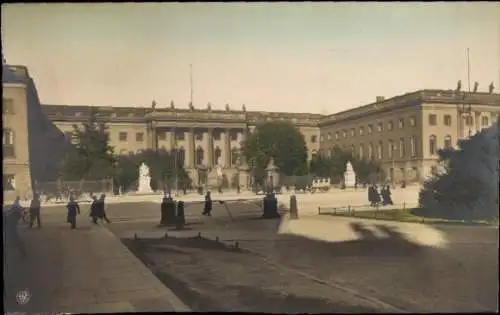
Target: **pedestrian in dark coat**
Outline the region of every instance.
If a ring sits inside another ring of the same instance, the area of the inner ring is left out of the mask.
[[[375,184],[373,188],[374,200],[375,206],[379,204],[381,202],[381,198],[380,194],[378,190],[378,188]]]
[[[391,197],[392,193],[391,192],[390,187],[391,186],[387,185],[384,190],[384,192],[385,198],[383,195],[384,200],[384,204],[389,205],[393,205],[393,202]]]
[[[370,206],[375,206],[375,196],[373,184],[368,187],[368,200],[370,204]]]
[[[204,210],[202,214],[204,215],[211,216],[212,206],[212,202],[210,190],[209,192],[208,190],[205,196],[204,209]]]
[[[71,225],[71,229],[75,229],[76,227],[76,218],[79,213],[80,215],[80,208],[78,204],[75,200],[74,197],[70,197],[70,201],[67,205],[68,214],[67,212],[67,220]]]
[[[108,224],[112,222],[107,218],[107,217],[105,209],[105,194],[102,194],[98,202],[98,216],[101,221],[106,221]]]
[[[90,215],[89,215],[92,219],[92,223],[97,224],[97,220],[99,216],[98,211],[99,213],[99,200],[98,200],[96,195],[92,195],[93,202],[92,203],[90,209]]]
[[[38,228],[41,228],[40,212],[41,208],[41,203],[39,195],[35,193],[30,205],[29,211],[30,215],[30,220],[29,227],[32,228],[35,220],[36,219]]]

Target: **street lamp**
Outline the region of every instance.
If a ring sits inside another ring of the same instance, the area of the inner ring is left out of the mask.
[[[268,176],[268,193],[273,193],[274,191],[274,174],[277,168],[274,163],[274,159],[272,158],[271,158],[266,169]]]

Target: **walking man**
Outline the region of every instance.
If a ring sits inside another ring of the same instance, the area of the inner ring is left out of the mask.
[[[80,215],[80,208],[78,204],[75,200],[73,196],[71,196],[70,199],[69,203],[67,205],[68,214],[67,215],[67,220],[71,225],[71,229],[75,229],[76,227],[76,217],[79,213]]]
[[[31,202],[29,210],[30,214],[30,220],[29,227],[32,228],[35,220],[36,218],[37,224],[37,228],[41,228],[41,224],[40,215],[41,204],[40,197],[38,193],[35,193]]]
[[[204,210],[202,214],[204,215],[211,216],[212,206],[212,202],[210,190],[209,192],[208,190],[205,196],[204,209]]]
[[[98,214],[99,210],[99,202],[96,195],[92,195],[93,202],[92,203],[90,209],[90,215],[89,215],[92,219],[92,223],[97,224],[97,220],[99,216]]]
[[[98,213],[97,211],[98,216],[102,223],[103,220],[107,222],[108,224],[112,222],[107,218],[107,217],[105,209],[105,194],[101,194],[100,198],[98,201]]]

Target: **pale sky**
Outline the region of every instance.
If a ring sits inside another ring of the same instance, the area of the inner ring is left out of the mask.
[[[3,5],[1,14],[3,51],[8,63],[26,65],[35,81],[42,103],[73,105],[149,106],[154,98],[160,107],[168,106],[171,100],[179,107],[187,108],[190,96],[189,64],[193,65],[194,106],[200,108],[211,102],[214,108],[223,109],[226,103],[237,109],[244,103],[249,110],[331,113],[373,102],[377,95],[390,97],[421,89],[454,89],[459,78],[467,86],[466,48],[470,47],[471,87],[478,80],[480,91],[485,91],[492,80],[497,92],[500,85],[500,6],[499,2],[421,3],[354,3],[227,3],[8,4]]]

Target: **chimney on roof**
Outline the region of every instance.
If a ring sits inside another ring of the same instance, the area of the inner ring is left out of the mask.
[[[376,101],[377,103],[382,102],[386,99],[385,98],[384,96],[376,96]]]

